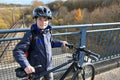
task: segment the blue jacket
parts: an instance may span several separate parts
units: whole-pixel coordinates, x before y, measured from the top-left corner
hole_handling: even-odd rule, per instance
[[[59,40],[52,40],[51,33],[51,27],[49,24],[46,29],[42,30],[38,29],[38,28],[36,24],[34,24],[31,26],[31,30],[27,32],[26,33],[20,42],[18,43],[13,51],[13,56],[14,56],[16,61],[21,65],[21,67],[25,68],[26,67],[29,65],[33,66],[34,67],[40,65],[42,66],[38,68],[37,67],[36,73],[38,72],[39,74],[39,72],[48,70],[52,68],[52,51],[51,51],[52,49],[50,48],[55,47],[60,47],[62,46],[62,42]],[[26,58],[25,53],[30,47],[31,46],[33,47],[31,51],[30,52],[28,59]],[[33,38],[32,35],[33,37],[32,31],[35,32],[36,36],[35,38],[34,45],[31,45],[32,39]]]

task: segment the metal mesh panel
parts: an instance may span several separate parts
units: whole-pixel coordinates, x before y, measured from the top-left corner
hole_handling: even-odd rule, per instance
[[[6,42],[2,42],[0,45],[0,53],[1,51],[0,56],[1,54],[0,61],[0,80],[16,80],[15,77],[16,77],[15,74],[15,69],[18,65],[14,60],[12,53],[12,49],[13,50],[15,45],[16,45],[18,41],[4,41]]]
[[[114,30],[106,31],[102,30],[104,31],[94,32],[87,33],[87,43],[86,44],[88,45],[86,45],[88,49],[90,49],[92,51],[97,53],[101,55],[101,59],[104,58],[110,58],[110,57],[119,55],[120,49],[119,50],[120,46],[120,31],[118,30]]]

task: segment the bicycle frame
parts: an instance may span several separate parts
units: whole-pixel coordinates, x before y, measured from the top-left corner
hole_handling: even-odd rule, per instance
[[[72,63],[65,72],[60,79],[60,80],[64,80],[67,75],[69,74],[72,69],[76,68],[80,70],[81,71],[83,66],[84,60],[81,60],[80,57],[83,57],[83,59],[85,55],[83,52],[84,55],[81,55],[81,53],[82,51],[86,53],[89,53],[89,55],[93,55],[98,57],[99,56],[95,54],[90,52],[91,51],[84,50],[84,48],[76,48],[75,54],[74,52],[72,56],[72,57],[73,58],[64,63],[50,70],[43,72],[39,74],[37,75],[39,76],[35,76],[33,77],[32,75],[32,78],[39,78],[45,75],[51,73],[49,72],[54,72],[54,71],[59,69],[67,65],[68,64]],[[74,74],[77,74],[79,72],[76,70],[73,75],[73,76],[71,80],[74,80],[74,76],[75,78]],[[30,80],[32,80],[31,78]]]
[[[67,61],[68,61],[52,69],[41,73],[37,75],[39,75],[38,77],[41,77],[47,74],[49,74],[50,72],[54,72],[55,70],[57,70],[65,66],[68,64],[72,63],[73,60],[72,59]],[[37,78],[37,77],[36,78]]]

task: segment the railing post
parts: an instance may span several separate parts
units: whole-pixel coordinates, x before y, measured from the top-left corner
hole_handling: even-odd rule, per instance
[[[79,47],[84,47],[86,44],[86,27],[80,29],[81,31],[80,36]],[[81,67],[82,67],[82,65],[84,62],[84,52],[82,52],[78,55],[79,59],[79,63],[78,66]]]
[[[80,29],[81,31],[80,36],[79,47],[87,45],[86,44],[86,27]]]

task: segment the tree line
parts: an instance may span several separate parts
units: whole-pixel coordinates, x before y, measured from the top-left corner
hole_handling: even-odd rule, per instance
[[[67,0],[66,2],[58,1],[48,4],[48,6],[55,12],[56,10],[56,14],[54,16],[53,24],[56,25],[74,24],[89,23],[97,23],[112,22],[116,22],[120,21],[120,0]],[[79,20],[77,19],[75,18],[79,18]],[[83,19],[80,19],[81,18]]]

